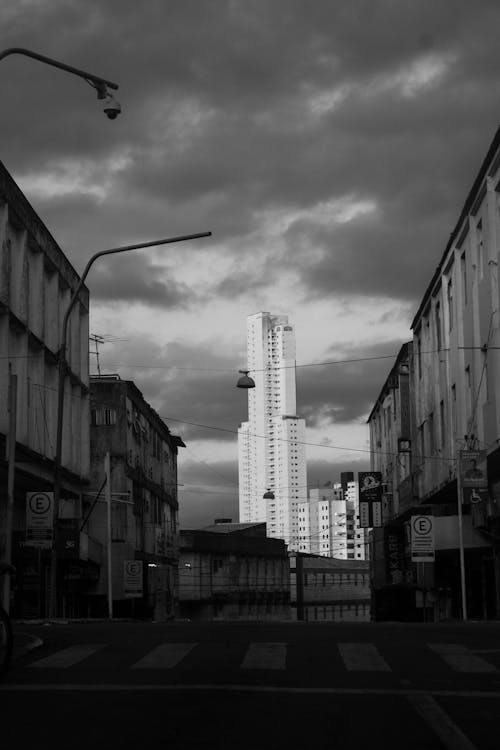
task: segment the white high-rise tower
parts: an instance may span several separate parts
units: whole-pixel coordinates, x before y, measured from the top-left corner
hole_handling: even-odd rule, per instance
[[[305,421],[296,417],[295,346],[294,330],[285,315],[273,315],[267,312],[260,312],[247,318],[247,365],[256,387],[248,390],[248,421],[241,424],[238,432],[239,452],[239,510],[240,522],[266,522],[268,536],[284,539],[291,549],[298,549],[298,503],[307,498],[306,460],[305,453]],[[274,500],[264,499],[263,495],[268,489],[274,493]]]

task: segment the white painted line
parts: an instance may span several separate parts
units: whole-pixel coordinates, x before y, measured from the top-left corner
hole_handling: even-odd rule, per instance
[[[429,648],[439,655],[451,668],[459,672],[472,673],[497,673],[498,671],[496,667],[482,658],[476,655],[462,644],[437,643],[433,644],[429,643]]]
[[[476,746],[472,744],[468,738],[463,732],[452,720],[446,712],[441,708],[433,697],[429,695],[416,695],[414,696],[407,696],[408,701],[417,712],[432,729],[439,738],[447,750],[476,750]]]
[[[380,654],[374,645],[369,643],[338,643],[338,648],[347,670],[350,671],[391,671],[390,667]]]
[[[27,667],[46,668],[67,668],[72,666],[81,661],[105,647],[107,644],[79,644],[57,651],[54,653],[30,663]]]
[[[404,689],[400,687],[388,689],[380,688],[352,688],[346,687],[332,688],[310,687],[296,687],[232,684],[182,684],[178,683],[138,684],[127,683],[123,684],[109,683],[88,684],[64,683],[1,683],[0,685],[0,693],[7,692],[62,692],[66,691],[99,692],[115,691],[120,692],[158,692],[162,691],[195,692],[235,692],[332,695],[375,695],[401,697],[431,695],[441,697],[477,699],[495,699],[500,700],[500,691],[480,691],[425,689]]]
[[[241,669],[263,669],[282,670],[286,668],[286,644],[282,643],[268,643],[251,643],[246,653],[241,665]]]
[[[164,643],[151,651],[145,656],[130,667],[136,669],[169,669],[175,667],[198,643]]]

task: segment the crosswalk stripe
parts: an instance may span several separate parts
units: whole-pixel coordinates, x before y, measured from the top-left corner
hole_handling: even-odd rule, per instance
[[[337,645],[346,668],[349,671],[392,671],[387,663],[382,657],[374,645],[369,643],[338,643]]]
[[[429,643],[429,648],[436,653],[453,669],[460,672],[475,673],[491,673],[498,672],[496,667],[482,658],[471,652],[467,647],[462,644],[436,643]]]
[[[139,669],[169,669],[175,667],[198,643],[164,643],[155,648],[134,664],[130,668]]]
[[[80,662],[89,656],[105,647],[107,644],[79,644],[63,649],[57,651],[47,656],[33,662],[28,666],[40,668],[68,668]]]
[[[259,643],[251,643],[241,664],[241,669],[264,669],[283,670],[286,666],[286,643],[257,642]]]

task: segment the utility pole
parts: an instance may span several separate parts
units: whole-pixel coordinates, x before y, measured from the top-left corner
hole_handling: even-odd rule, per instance
[[[111,486],[110,454],[108,450],[105,455],[105,468],[106,484],[105,489],[107,509],[107,583],[108,605],[108,616],[111,621],[113,618],[113,603],[112,580],[112,525],[111,521],[112,511]]]
[[[463,524],[462,513],[463,493],[461,477],[461,463],[459,458],[458,464],[457,479],[457,504],[458,526],[459,548],[460,569],[461,581],[462,618],[465,623],[467,620],[467,606],[466,591],[465,568],[464,546],[463,537]]]
[[[16,438],[17,414],[17,375],[10,372],[10,365],[9,368],[8,416],[9,414],[8,433],[6,447],[8,466],[7,493],[6,518],[5,527],[5,537],[4,560],[7,564],[11,564],[12,552],[12,534],[13,518],[15,483],[15,460]],[[10,576],[5,574],[3,585],[3,607],[8,613],[10,609]]]

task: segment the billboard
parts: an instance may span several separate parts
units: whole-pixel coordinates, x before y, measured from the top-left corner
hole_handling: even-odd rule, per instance
[[[368,472],[358,472],[359,511],[360,527],[378,527],[382,526],[382,472],[374,471]]]

